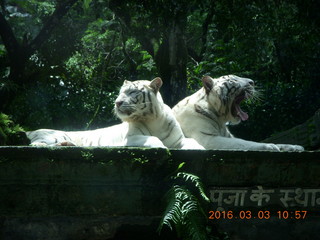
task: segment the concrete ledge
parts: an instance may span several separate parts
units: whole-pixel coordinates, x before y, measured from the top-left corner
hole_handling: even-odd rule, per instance
[[[217,219],[213,222],[226,231],[237,235],[239,239],[259,239],[254,237],[260,235],[262,230],[247,236],[248,228],[254,226],[264,230],[269,224],[276,232],[281,223],[283,229],[291,229],[283,226],[284,222],[278,219],[275,211],[280,210],[296,211],[303,210],[308,211],[308,219],[304,219],[305,228],[295,220],[293,225],[286,222],[287,226],[296,226],[296,236],[304,234],[309,231],[311,238],[320,228],[320,152],[302,152],[298,153],[286,152],[215,151],[180,150],[130,148],[96,148],[62,147],[43,148],[31,147],[0,147],[0,233],[0,239],[44,239],[77,239],[117,239],[123,226],[144,226],[144,232],[148,229],[155,234],[153,239],[169,239],[168,235],[162,238],[155,232],[156,224],[165,208],[162,199],[169,186],[164,179],[174,171],[181,162],[186,162],[183,170],[198,175],[204,183],[212,202],[207,210],[252,211],[273,211],[272,219],[262,224],[260,219],[247,219],[246,225],[234,219]],[[238,204],[235,200],[236,196],[241,191],[246,194]],[[261,197],[269,197],[269,202],[264,198],[253,200],[256,193],[266,194]],[[306,200],[307,192],[309,197],[307,204],[301,201]],[[284,202],[284,194],[287,190],[287,195]],[[279,206],[287,202],[287,206]],[[221,195],[220,203],[217,198]],[[81,232],[82,238],[78,237]]]

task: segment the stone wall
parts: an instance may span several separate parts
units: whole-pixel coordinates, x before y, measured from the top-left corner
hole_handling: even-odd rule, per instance
[[[0,240],[16,239],[31,240],[75,239],[79,240],[108,239],[175,239],[175,234],[164,230],[160,236],[156,230],[165,207],[163,197],[168,189],[166,177],[172,173],[181,162],[186,162],[184,171],[198,175],[204,183],[211,201],[207,209],[209,224],[213,224],[221,231],[227,232],[231,239],[316,239],[320,230],[320,152],[283,153],[238,151],[210,151],[125,148],[90,148],[68,147],[41,148],[31,147],[0,147]]]

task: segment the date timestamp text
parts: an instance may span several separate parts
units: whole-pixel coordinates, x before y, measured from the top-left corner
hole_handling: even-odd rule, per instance
[[[242,220],[257,219],[269,219],[272,217],[276,217],[279,219],[290,219],[301,220],[306,218],[307,216],[307,211],[287,211],[287,210],[271,212],[273,211],[259,211],[255,212],[251,211],[243,211],[245,210],[237,212],[231,211],[209,211],[209,219],[211,220],[228,219],[238,219]]]

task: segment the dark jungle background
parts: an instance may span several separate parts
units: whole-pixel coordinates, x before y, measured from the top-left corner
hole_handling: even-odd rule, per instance
[[[104,127],[117,122],[112,110],[113,104],[123,80],[152,79],[158,75],[165,81],[161,91],[166,103],[172,106],[187,95],[193,93],[201,87],[201,77],[206,74],[215,77],[228,74],[232,74],[253,79],[263,95],[261,101],[247,102],[243,107],[249,114],[249,120],[232,129],[236,136],[254,140],[261,140],[273,134],[290,128],[303,122],[312,116],[320,105],[320,3],[316,0],[259,0],[255,1],[235,0],[108,0],[50,0],[45,1],[31,0],[0,0],[0,112],[27,130],[42,128],[50,128],[68,130],[82,130]]]

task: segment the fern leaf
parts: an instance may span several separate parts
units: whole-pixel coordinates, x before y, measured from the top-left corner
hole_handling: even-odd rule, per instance
[[[202,215],[197,211],[192,211],[188,213],[188,220],[186,223],[186,229],[188,229],[188,239],[197,240],[206,240],[208,239],[205,224],[204,224]]]
[[[180,210],[181,200],[179,196],[178,190],[178,186],[173,186],[166,195],[166,199],[169,199],[168,204],[163,217],[160,223],[160,225],[158,229],[159,233],[162,229],[163,227],[163,225],[167,225],[172,231],[173,229],[171,223],[172,221],[175,225],[176,224],[178,223],[180,218],[181,218],[181,212]]]
[[[206,226],[205,221],[206,217],[198,199],[190,189],[184,184],[182,186],[175,183],[171,188],[166,195],[166,199],[168,203],[162,219],[159,226],[158,231],[160,232],[165,224],[172,230],[175,228],[178,237],[183,239],[190,240],[204,240],[208,239]],[[178,172],[172,179],[174,180],[181,179],[185,182],[191,182],[199,192],[201,197],[202,198],[207,201],[210,201],[205,192],[205,190],[200,178],[193,174],[182,172]],[[178,170],[182,168],[184,164],[180,164]]]
[[[200,178],[197,176],[196,175],[184,172],[179,172],[177,175],[177,177],[179,177],[185,180],[186,181],[190,181],[194,183],[199,192],[201,196],[205,201],[210,202],[210,201],[205,192],[204,187],[202,183]]]
[[[189,239],[195,240],[198,239],[206,239],[206,232],[201,219],[203,219],[202,210],[198,202],[196,197],[186,188],[178,185],[174,185],[167,194],[167,198],[169,201],[168,205],[161,222],[158,231],[161,231],[163,225],[167,225],[172,231],[174,224],[178,236],[185,236]]]

